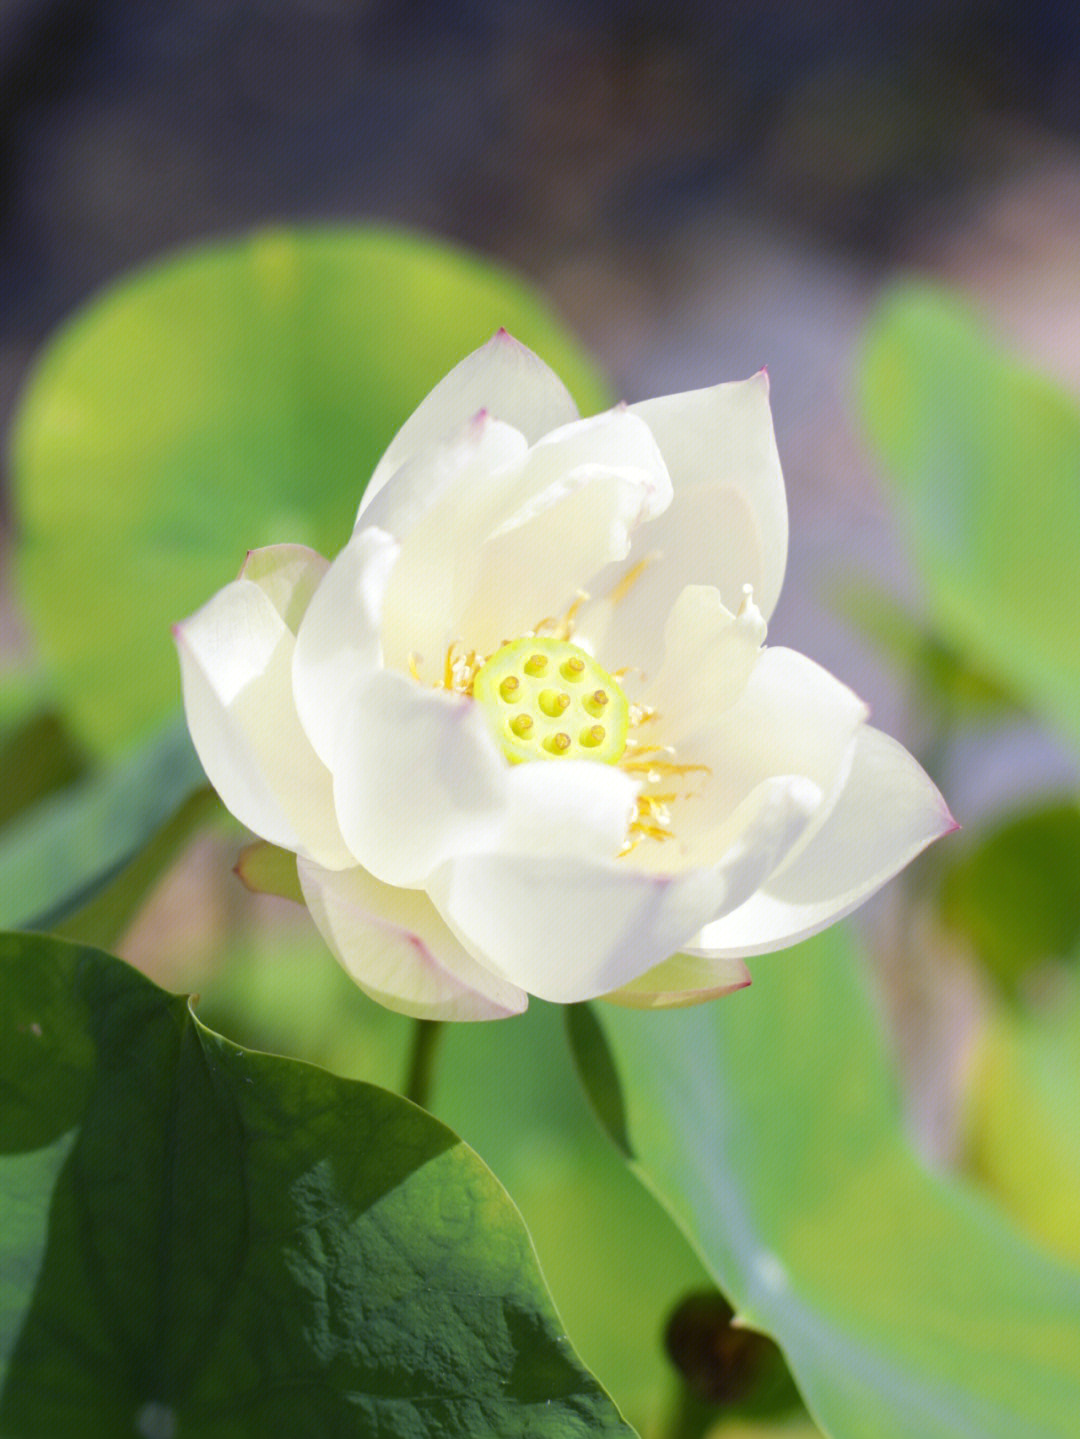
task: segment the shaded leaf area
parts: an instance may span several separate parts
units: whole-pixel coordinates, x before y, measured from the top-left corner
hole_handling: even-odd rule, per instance
[[[1062,960],[1080,952],[1080,806],[1061,801],[1006,820],[965,850],[944,876],[940,895],[941,913],[947,924],[967,935],[981,959],[1007,994],[1014,995],[1026,974],[1046,960]]]
[[[182,720],[178,719],[133,753],[108,768],[87,774],[26,809],[0,832],[0,928],[49,930],[69,921],[75,931],[74,915],[110,889],[111,898],[102,900],[87,924],[86,939],[112,939],[135,905],[196,824],[213,811],[213,802],[201,796],[207,784]]]
[[[1076,603],[1076,556],[1080,548],[1080,407],[1068,393],[1001,354],[978,322],[951,298],[926,287],[907,285],[893,290],[870,327],[862,375],[863,410],[869,431],[897,485],[908,541],[930,592],[936,626],[954,649],[1023,697],[1076,743],[1080,740],[1080,608]]]
[[[269,231],[189,251],[122,280],[75,317],[51,342],[30,381],[14,425],[11,466],[18,531],[17,574],[21,598],[78,734],[97,751],[114,752],[168,715],[178,700],[177,664],[168,630],[236,576],[247,550],[278,542],[305,543],[330,557],[348,538],[363,488],[383,450],[412,409],[453,365],[503,325],[557,369],[587,414],[606,403],[595,369],[534,292],[508,272],[449,246],[398,232],[342,229]]]
[[[629,1140],[638,1168],[698,1248],[745,1323],[777,1339],[813,1417],[836,1439],[1031,1439],[1071,1439],[1080,1409],[1080,1273],[1055,1262],[969,1189],[927,1173],[914,1157],[901,1133],[897,1100],[873,1015],[858,983],[850,938],[836,927],[788,953],[755,961],[752,987],[720,1003],[659,1016],[598,1007],[599,1021],[623,1089]],[[588,1053],[577,1054],[587,1088],[591,1078]]]
[[[0,1198],[6,1215],[0,1245],[0,1432],[25,1439],[68,1433],[112,1439],[121,1434],[231,1439],[241,1436],[478,1436],[631,1434],[563,1337],[520,1217],[488,1170],[450,1130],[395,1095],[298,1063],[240,1049],[202,1026],[185,1005],[106,954],[31,935],[0,939]]]
[[[6,716],[0,716],[0,773],[4,780],[0,795],[0,828],[49,794],[66,787],[86,771],[87,759],[72,738],[62,717],[51,710],[36,708],[5,723]],[[0,678],[0,689],[6,681],[7,675]]]

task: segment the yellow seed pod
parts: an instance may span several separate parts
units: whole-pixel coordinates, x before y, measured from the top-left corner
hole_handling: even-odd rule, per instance
[[[619,684],[590,655],[569,641],[541,636],[530,636],[505,644],[478,669],[473,680],[473,697],[481,706],[508,759],[515,763],[536,759],[582,758],[614,765],[625,752],[631,707]]]

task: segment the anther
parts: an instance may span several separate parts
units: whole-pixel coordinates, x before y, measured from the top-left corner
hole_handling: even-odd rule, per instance
[[[527,714],[520,714],[513,719],[510,723],[510,729],[520,738],[524,738],[528,736],[533,728],[533,720],[531,716]]]
[[[548,660],[545,655],[538,653],[534,653],[524,664],[524,672],[533,676],[540,676],[545,674],[548,666]]]
[[[564,754],[570,747],[572,741],[570,736],[564,732],[558,732],[544,739],[543,746],[548,752],[555,754]]]
[[[580,681],[585,671],[585,661],[578,656],[573,656],[565,661],[560,668],[560,674],[566,680],[571,682]]]
[[[593,748],[602,744],[605,737],[605,728],[600,725],[594,725],[582,731],[579,737],[579,742],[584,747]]]
[[[516,676],[509,676],[502,681],[499,687],[499,692],[502,699],[508,703],[512,703],[520,698],[520,682]]]
[[[541,709],[548,717],[557,718],[570,706],[570,696],[564,692],[557,692],[553,690],[544,690],[539,695],[538,702]]]

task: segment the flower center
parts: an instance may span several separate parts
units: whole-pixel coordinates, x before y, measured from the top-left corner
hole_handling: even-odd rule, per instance
[[[582,649],[566,640],[539,636],[527,636],[503,645],[476,671],[472,686],[472,697],[481,704],[496,737],[511,762],[559,758],[583,758],[616,764],[626,749],[631,707],[619,684]]]

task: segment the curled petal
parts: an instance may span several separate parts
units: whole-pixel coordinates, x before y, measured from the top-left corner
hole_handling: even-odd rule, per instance
[[[724,996],[751,985],[751,975],[740,958],[708,959],[687,954],[676,954],[623,987],[602,997],[608,1001],[624,1007],[655,1010],[686,1007]]]
[[[744,905],[704,927],[689,947],[691,952],[714,957],[755,955],[795,944],[845,916],[895,875],[934,840],[958,827],[939,792],[912,756],[896,740],[866,725],[856,739],[850,773],[827,819],[806,844]]]
[[[746,601],[735,616],[722,603],[718,591],[708,586],[689,586],[683,590],[669,614],[665,628],[664,659],[655,680],[645,693],[645,701],[662,717],[664,738],[677,748],[712,725],[717,715],[731,706],[743,692],[757,662],[766,633],[763,617],[752,602]]]
[[[577,1002],[622,988],[684,947],[705,922],[699,915],[719,916],[743,903],[777,867],[809,821],[821,798],[816,786],[797,777],[766,782],[744,812],[742,832],[717,865],[673,875],[647,874],[618,861],[606,864],[561,856],[542,858],[501,853],[478,853],[450,859],[426,884],[439,911],[470,950],[488,966],[524,990],[555,1003]]]
[[[377,466],[365,490],[357,518],[357,524],[393,474],[415,454],[453,437],[470,418],[482,410],[520,431],[529,443],[578,417],[576,405],[560,379],[538,356],[500,329],[490,341],[463,359],[425,398],[397,434]],[[404,532],[390,507],[377,523],[396,535]]]
[[[400,548],[390,536],[376,528],[357,532],[332,563],[312,599],[297,632],[292,679],[297,710],[312,747],[327,766],[336,752],[335,735],[358,683],[377,670],[381,660],[380,629],[384,592]]]
[[[496,1019],[523,1012],[529,996],[479,965],[461,946],[422,891],[384,885],[360,868],[334,872],[300,859],[298,871],[304,898],[319,930],[332,952],[361,989],[385,1007],[416,1018],[458,1021]]]
[[[281,847],[306,854],[332,869],[354,863],[340,834],[335,815],[330,775],[309,744],[298,718],[292,692],[293,635],[261,584],[242,578],[225,587],[199,611],[175,628],[187,721],[197,753],[209,779],[229,810],[253,832]]]

